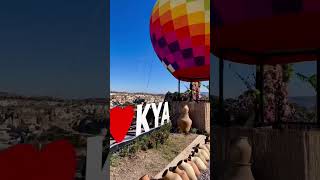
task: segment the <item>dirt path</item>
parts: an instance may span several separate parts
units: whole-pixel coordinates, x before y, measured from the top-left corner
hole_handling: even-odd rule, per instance
[[[195,134],[184,135],[182,134],[170,134],[168,141],[164,144],[158,147],[158,149],[150,149],[146,151],[141,151],[137,152],[134,156],[130,157],[118,157],[114,159],[114,162],[110,168],[111,174],[111,180],[138,180],[142,175],[149,174],[150,176],[154,176],[162,170],[168,164],[183,150],[198,136]]]

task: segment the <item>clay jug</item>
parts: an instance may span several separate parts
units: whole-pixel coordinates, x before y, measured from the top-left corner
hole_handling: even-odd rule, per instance
[[[143,176],[138,180],[150,180],[150,179],[149,175],[145,175]]]
[[[208,156],[210,157],[210,152],[205,145],[200,144],[199,143],[196,147],[205,151]]]
[[[166,169],[163,174],[162,176],[164,180],[182,180],[182,178],[176,173],[174,173],[170,171],[167,169]]]
[[[185,133],[189,133],[190,129],[191,129],[192,121],[189,116],[189,107],[186,105],[184,105],[181,111],[181,113],[178,120],[178,125],[180,130]]]
[[[196,153],[197,152],[192,152],[192,156],[199,157],[205,165],[207,167],[208,167],[208,163],[203,156],[203,155],[198,152]]]
[[[230,161],[233,162],[242,164],[246,164],[250,162],[251,157],[252,149],[248,141],[248,138],[246,137],[240,137],[231,141],[230,148]]]
[[[205,145],[208,149],[210,152],[210,138],[207,136],[205,140]]]
[[[231,170],[229,174],[227,175],[225,180],[254,180],[254,178],[251,169],[251,165],[249,164],[246,165],[242,164],[234,164],[231,168]]]
[[[203,149],[199,148],[198,151],[203,154],[203,155],[208,162],[210,159],[210,153]]]
[[[190,180],[197,180],[196,174],[195,173],[191,165],[186,162],[188,160],[181,160],[177,165],[178,167],[186,172]]]
[[[197,148],[196,147],[194,151],[196,152],[194,153],[198,153],[201,154],[206,161],[209,161],[210,157],[206,152],[205,150]]]
[[[206,136],[205,142],[208,143],[206,142],[210,142],[210,136]]]
[[[196,164],[192,161],[191,160],[190,156],[187,160],[187,164],[188,162],[192,167],[197,177],[200,177],[201,174],[199,169]]]
[[[192,159],[190,160],[194,162],[200,171],[204,171],[208,168],[207,167],[199,157],[193,156],[189,156],[190,159]]]
[[[234,139],[230,144],[230,154],[229,154],[231,166],[230,173],[227,174],[227,176],[226,180],[254,180],[254,178],[251,171],[251,163],[250,165],[251,154],[252,150],[247,137],[241,137]]]
[[[178,174],[182,179],[183,180],[189,180],[189,178],[185,171],[180,169],[178,166],[174,166],[176,167],[172,167],[168,169],[173,172]]]
[[[205,144],[205,145],[209,151],[210,153],[210,144]]]

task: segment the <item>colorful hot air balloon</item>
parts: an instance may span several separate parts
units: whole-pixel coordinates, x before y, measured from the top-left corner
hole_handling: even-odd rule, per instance
[[[165,66],[177,79],[190,82],[209,80],[210,76],[210,0],[157,0],[157,1],[154,7],[150,21],[150,34],[153,47],[159,58]]]

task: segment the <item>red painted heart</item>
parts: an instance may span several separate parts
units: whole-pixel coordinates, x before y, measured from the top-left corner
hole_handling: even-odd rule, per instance
[[[120,142],[124,139],[129,129],[133,119],[134,115],[134,110],[133,106],[127,106],[124,108],[118,107],[118,106],[110,110],[110,132],[115,141],[119,143]]]
[[[5,150],[0,151],[0,179],[7,180],[63,180],[75,180],[76,162],[76,156],[74,148],[71,144],[64,140],[60,140],[51,143],[47,145],[40,151],[36,149],[33,145],[29,144],[22,144],[16,145]]]

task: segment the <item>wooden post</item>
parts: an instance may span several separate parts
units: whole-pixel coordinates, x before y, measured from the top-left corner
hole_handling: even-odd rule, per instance
[[[190,82],[189,88],[190,94],[190,101],[191,101],[195,100],[193,98],[193,82]]]
[[[178,79],[178,98],[180,101],[180,79]]]
[[[320,87],[320,80],[319,82],[320,78],[320,54],[318,54],[317,59],[317,83],[316,87],[317,89],[316,88],[317,96],[316,94],[317,98],[317,106],[316,104],[317,110],[317,125],[320,126],[320,112],[319,108],[320,104],[320,97],[319,93]]]
[[[259,97],[260,101],[260,107],[259,105],[260,109],[260,123],[263,123],[264,121],[264,65],[262,64],[260,64],[260,90],[259,88],[260,93]]]
[[[219,58],[219,118],[218,122],[219,121],[224,124],[225,124],[224,119],[224,92],[223,94],[224,88],[224,81],[223,83],[224,79],[224,62],[223,58]]]
[[[220,142],[226,141],[225,140],[224,134],[225,130],[226,125],[227,127],[227,122],[223,121],[225,120],[224,117],[224,62],[223,58],[219,58],[219,93],[218,112],[218,124],[221,125],[222,125],[221,130],[221,134],[219,137]],[[221,156],[223,157],[220,157],[222,161],[225,161],[226,159],[226,149],[225,144],[227,143],[217,144],[218,138],[217,136],[213,135],[213,142],[212,142],[214,147],[211,149],[214,151],[213,154],[214,158],[213,161],[215,161],[209,164],[212,165],[213,163],[213,171],[216,172],[217,172],[219,167],[218,164],[216,154],[217,156],[217,150],[216,152],[217,147],[220,147],[221,149]],[[214,179],[220,178],[221,177],[217,177],[218,172],[213,174]],[[215,130],[210,130],[210,132],[213,131],[213,133],[217,133],[216,132]]]
[[[257,68],[256,66],[256,88],[260,93],[258,99],[259,97],[259,104],[256,105],[256,109],[255,124],[258,125],[264,122],[264,102],[263,94],[264,82],[263,74],[264,70],[264,66],[263,64],[259,64]]]
[[[256,91],[257,90],[261,89],[259,87],[260,82],[259,84],[260,75],[259,70],[260,70],[259,65],[256,65],[256,79],[255,77],[256,83],[255,82],[256,87]],[[259,123],[259,117],[260,119],[259,112],[259,107],[258,102],[255,107],[256,108],[255,111],[255,125],[258,125]]]

